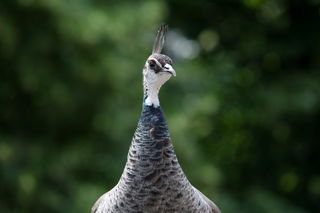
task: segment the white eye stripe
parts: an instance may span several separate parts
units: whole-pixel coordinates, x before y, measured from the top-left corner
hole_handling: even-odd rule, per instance
[[[161,67],[162,67],[161,63],[159,63],[157,59],[153,58],[151,58],[149,59],[155,61],[158,66]]]

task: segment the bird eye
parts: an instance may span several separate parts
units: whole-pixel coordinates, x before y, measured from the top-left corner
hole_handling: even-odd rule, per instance
[[[156,67],[156,63],[152,61],[149,63],[150,68],[155,68]]]

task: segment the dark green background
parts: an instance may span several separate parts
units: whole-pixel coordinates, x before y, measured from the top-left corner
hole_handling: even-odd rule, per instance
[[[191,182],[219,205],[224,213],[284,213],[320,212],[319,126],[320,120],[320,0],[227,0],[159,1],[21,0],[1,0],[0,5],[0,200],[0,211],[13,213],[28,212],[54,212],[83,213],[88,212],[96,199],[117,183],[125,163],[128,148],[140,114],[142,98],[142,69],[146,59],[150,54],[156,29],[162,23],[168,23],[171,31],[165,52],[173,58],[177,77],[171,79],[161,90],[160,100],[168,121],[173,141],[180,163]]]

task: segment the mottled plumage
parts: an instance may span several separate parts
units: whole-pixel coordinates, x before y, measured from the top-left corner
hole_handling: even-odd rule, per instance
[[[118,184],[112,189],[99,198],[92,209],[92,213],[216,213],[220,212],[216,205],[190,184],[180,166],[173,148],[167,125],[160,106],[157,95],[161,85],[175,73],[171,66],[168,68],[165,67],[172,64],[171,59],[167,56],[155,53],[148,58],[144,71],[144,101],[140,119],[130,147],[125,168]],[[148,96],[152,96],[151,91],[156,91],[155,97],[146,102]],[[163,39],[157,37],[156,42]],[[153,72],[150,76],[148,72]],[[156,60],[151,63],[150,60]]]

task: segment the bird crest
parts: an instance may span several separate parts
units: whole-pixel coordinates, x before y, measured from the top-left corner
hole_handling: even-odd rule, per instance
[[[152,52],[152,54],[156,53],[160,54],[163,48],[165,40],[165,37],[168,30],[168,25],[161,25],[158,30],[155,40]]]

